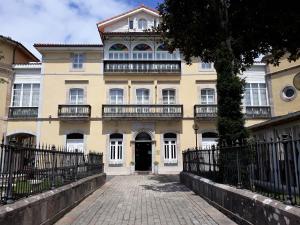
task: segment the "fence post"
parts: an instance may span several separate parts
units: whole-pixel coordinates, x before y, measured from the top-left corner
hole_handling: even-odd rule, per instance
[[[217,174],[215,174],[216,170],[215,172],[215,165],[216,167],[215,163],[216,165],[215,154],[215,145],[212,145],[211,150],[212,150],[212,154],[213,168],[213,172],[214,176],[213,174],[214,180],[216,179],[215,175]]]
[[[51,148],[52,152],[52,163],[51,178],[51,189],[55,189],[55,149],[56,151],[54,144]]]
[[[9,204],[13,203],[14,202],[12,194],[13,190],[13,151],[16,146],[16,142],[17,141],[13,140],[10,142],[10,146],[6,146],[8,147],[8,175],[7,192],[7,196],[6,203]]]
[[[285,172],[287,184],[287,189],[288,193],[287,198],[285,202],[285,204],[289,204],[289,206],[292,202],[291,185],[290,176],[291,174],[289,162],[288,144],[288,135],[283,135],[282,144],[283,142],[284,154]]]
[[[75,149],[75,169],[74,180],[77,181],[78,166],[78,149]]]
[[[239,153],[240,145],[237,149],[236,157],[237,169],[238,177],[237,188],[241,188],[242,187],[241,176],[241,171],[239,157]]]

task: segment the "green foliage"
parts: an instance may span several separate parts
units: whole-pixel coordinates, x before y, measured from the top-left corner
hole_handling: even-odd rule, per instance
[[[237,1],[229,0],[166,0],[159,7],[160,14],[162,15],[162,21],[156,30],[162,33],[165,43],[169,50],[179,49],[183,55],[187,63],[191,63],[192,57],[200,57],[203,62],[213,62],[218,76],[217,81],[218,103],[218,125],[220,141],[230,143],[233,141],[244,139],[248,135],[244,127],[244,119],[241,110],[241,106],[242,94],[244,90],[244,82],[235,76],[253,64],[255,59],[260,55],[271,54],[268,58],[269,63],[278,64],[280,59],[284,54],[289,53],[289,60],[295,60],[300,57],[300,38],[300,16],[296,1],[288,0],[282,4],[282,2],[262,0],[241,0]]]

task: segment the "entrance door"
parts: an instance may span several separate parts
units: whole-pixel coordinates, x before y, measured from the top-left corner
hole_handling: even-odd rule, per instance
[[[151,142],[137,142],[135,145],[135,158],[136,162],[135,166],[135,170],[140,171],[147,171],[151,170],[151,164],[152,158],[151,160],[152,155],[151,146]]]
[[[137,135],[135,141],[136,141],[135,146],[135,170],[138,171],[147,171],[151,170],[152,160],[152,144],[150,135],[144,132],[141,132],[141,133]]]

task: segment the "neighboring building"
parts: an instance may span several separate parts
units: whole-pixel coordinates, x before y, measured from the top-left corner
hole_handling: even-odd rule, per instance
[[[28,65],[27,72],[31,69],[31,92],[31,99],[30,109],[24,109],[23,113],[18,110],[9,120],[7,129],[8,139],[26,133],[28,138],[34,135],[36,142],[66,146],[70,148],[85,149],[104,152],[105,171],[109,174],[129,174],[131,161],[135,162],[135,170],[153,170],[154,161],[159,161],[159,173],[177,173],[182,170],[182,151],[195,145],[194,123],[198,124],[200,128],[198,132],[199,145],[205,147],[215,143],[217,135],[216,126],[217,99],[216,92],[216,74],[211,63],[201,63],[198,59],[194,59],[192,65],[186,65],[178,51],[169,53],[162,44],[160,36],[156,33],[143,31],[159,24],[160,16],[156,10],[142,6],[135,9],[97,24],[103,44],[35,44],[36,49],[42,54],[42,67]],[[265,64],[257,63],[243,74],[247,82],[244,105],[247,126],[261,122],[270,117],[270,110],[268,98],[268,93],[265,81]],[[20,75],[20,80],[15,82],[14,88],[24,90],[23,82]],[[37,97],[33,99],[37,92],[39,82],[39,104],[36,110]],[[26,66],[16,65],[20,70]],[[23,119],[18,115],[26,115]]]
[[[11,38],[0,35],[0,143],[2,138],[5,134],[8,109],[9,105],[10,105],[11,89],[12,82],[14,78],[14,73],[12,67],[13,64],[17,63],[21,63],[38,62],[39,60],[25,47],[20,43],[11,39]]]
[[[270,104],[272,108],[272,116],[279,116],[294,112],[300,110],[300,90],[296,88],[294,84],[295,76],[300,73],[300,59],[295,62],[288,62],[287,58],[286,56],[281,59],[279,66],[267,65],[267,72],[266,79],[268,87],[270,91]]]

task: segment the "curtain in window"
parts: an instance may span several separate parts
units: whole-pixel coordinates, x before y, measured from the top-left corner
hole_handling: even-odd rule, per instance
[[[138,89],[136,90],[137,104],[149,104],[149,90],[147,89]]]
[[[70,89],[70,97],[69,95],[70,104],[75,104],[75,105],[79,104],[83,104],[84,102],[84,93],[83,89],[77,88],[73,88],[75,89]]]
[[[39,91],[40,85],[38,84],[14,84],[13,89],[13,95],[12,106],[19,107],[37,107],[39,103]]]
[[[110,104],[123,104],[123,90],[121,89],[111,89],[109,94],[110,96]]]
[[[201,104],[215,104],[215,93],[214,89],[202,89],[201,92]]]
[[[13,99],[12,106],[17,106],[15,107],[21,106],[21,98],[22,84],[14,84],[13,95]]]
[[[263,106],[267,105],[267,93],[266,84],[262,83],[247,83],[245,87],[245,105],[248,106]]]
[[[163,97],[163,104],[175,104],[175,90],[167,89],[169,90],[164,90],[162,91]]]

